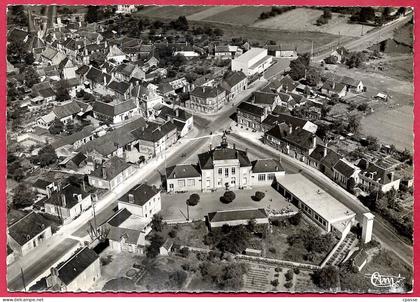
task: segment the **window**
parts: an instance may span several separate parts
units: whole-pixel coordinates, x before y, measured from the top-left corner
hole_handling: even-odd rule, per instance
[[[234,174],[236,173],[236,171],[235,167],[232,167],[231,169],[231,173]]]
[[[210,179],[207,179],[206,182],[206,187],[209,188],[210,186]]]
[[[228,177],[229,175],[229,169],[227,168],[225,168],[225,177]]]
[[[184,187],[185,185],[185,180],[178,180],[178,186],[180,187]]]
[[[269,173],[268,176],[268,180],[273,180],[275,176],[275,174],[273,173]]]
[[[219,168],[218,170],[218,174],[221,175],[222,175],[222,168]]]
[[[231,180],[231,184],[234,185],[236,184],[236,177],[232,177]]]
[[[222,180],[220,177],[217,182],[217,186],[220,187],[222,186]]]
[[[258,177],[258,181],[265,181],[266,179],[266,175],[264,174],[259,174]]]
[[[244,185],[248,184],[247,183],[247,177],[244,177],[243,182]]]
[[[195,186],[195,180],[193,179],[188,179],[188,186],[191,186],[189,187],[194,186]]]
[[[172,189],[174,188],[174,184],[170,183],[172,184],[169,184],[169,188]]]

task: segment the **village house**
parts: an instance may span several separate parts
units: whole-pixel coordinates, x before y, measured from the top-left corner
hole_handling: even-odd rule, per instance
[[[18,256],[24,256],[38,246],[43,242],[52,236],[52,232],[50,223],[42,216],[32,211],[31,212],[12,224],[8,228],[8,243],[16,254]]]
[[[115,62],[119,64],[120,64],[125,60],[127,60],[127,57],[125,53],[115,45],[112,45],[109,49],[108,53],[106,55],[106,60],[108,61]]]
[[[233,99],[239,94],[243,91],[247,89],[248,85],[248,80],[246,76],[243,72],[233,72],[223,79],[221,86],[222,87],[227,91],[227,100],[229,101]]]
[[[334,167],[337,163],[342,157],[341,155],[326,146],[321,145],[317,145],[314,151],[310,154],[308,164],[309,165],[319,170],[331,179],[334,179]]]
[[[95,127],[91,125],[88,125],[81,130],[70,135],[66,136],[51,143],[51,145],[56,151],[56,152],[60,153],[60,149],[64,147],[71,147],[71,149],[75,150],[79,148],[83,145],[92,140],[96,137],[96,135],[94,131]]]
[[[174,122],[168,121],[163,124],[159,124],[150,122],[145,126],[132,131],[132,133],[136,139],[135,145],[138,149],[140,153],[148,159],[154,157],[159,157],[164,156],[167,149],[177,142],[178,138],[177,131],[177,127]]]
[[[130,89],[132,88],[132,84],[124,81],[120,82],[115,80],[113,80],[107,85],[106,90],[106,94],[104,95],[111,96],[120,101],[124,101],[128,99],[130,95]]]
[[[118,14],[127,14],[132,13],[136,11],[137,11],[137,7],[134,5],[117,5],[117,10],[115,12]]]
[[[66,157],[65,159],[58,163],[59,167],[63,168],[68,170],[77,171],[87,165],[87,158],[85,155],[80,152],[75,152]]]
[[[50,181],[43,178],[38,178],[32,185],[33,190],[38,193],[41,194],[48,196],[50,196],[52,192],[56,191],[58,188],[54,181]]]
[[[113,124],[120,123],[133,117],[139,115],[138,109],[135,103],[131,100],[126,100],[128,101],[106,103],[102,101],[96,101],[93,105],[93,116],[97,119],[102,121],[106,123]]]
[[[251,182],[252,186],[271,186],[274,180],[281,176],[285,175],[285,171],[282,166],[279,160],[273,159],[260,159],[252,162],[252,170]]]
[[[150,218],[161,210],[161,201],[160,190],[154,186],[151,186],[146,183],[143,183],[132,189],[127,193],[118,199],[118,209],[127,209],[131,213],[136,216],[146,218]]]
[[[358,183],[359,182],[359,178],[360,168],[357,167],[343,158],[342,157],[335,165],[333,169],[334,171],[334,181],[335,181],[341,186],[345,188],[348,188],[350,179],[353,178],[354,182],[354,185]]]
[[[280,44],[278,45],[268,45],[266,46],[268,55],[279,58],[297,58],[298,54],[297,51],[297,47],[290,45],[286,45]]]
[[[112,76],[107,73],[105,73],[98,69],[94,67],[90,67],[89,71],[84,75],[84,78],[89,84],[90,89],[102,95],[106,95],[107,90],[106,87],[111,81],[112,80]]]
[[[321,89],[321,93],[323,93],[323,94],[331,97],[335,95],[336,95],[341,98],[342,97],[343,97],[346,95],[347,89],[346,85],[345,85],[341,83],[329,80],[328,80],[322,85]]]
[[[79,216],[90,207],[92,202],[91,195],[87,193],[83,187],[76,185],[72,184],[68,184],[58,191],[54,191],[44,203],[45,213],[56,216],[61,220],[63,224],[66,224],[77,218]]]
[[[135,80],[140,81],[144,79],[145,77],[145,72],[137,65],[130,63],[124,63],[122,64],[117,66],[113,72],[116,79],[120,81],[124,81],[128,82],[134,78]]]
[[[242,49],[237,46],[227,45],[219,45],[221,46],[216,45],[214,48],[214,55],[216,58],[225,59],[233,59],[239,56],[243,53]]]
[[[195,191],[200,191],[202,188],[201,182],[202,178],[200,170],[198,166],[190,164],[184,165],[178,165],[167,168],[165,176],[166,180],[166,185],[169,192]]]
[[[162,246],[161,246],[159,250],[159,254],[163,256],[169,256],[171,254],[174,244],[174,239],[170,238],[167,238]]]
[[[210,113],[214,113],[221,109],[227,101],[226,96],[226,90],[220,87],[213,87],[203,86],[201,87],[197,87],[192,91],[190,93],[190,99],[186,103],[186,107],[193,110],[197,112]]]
[[[145,237],[145,233],[141,230],[135,229],[131,229],[119,227],[110,227],[108,235],[109,243],[112,250],[118,253],[123,252],[127,252],[137,254],[143,254],[145,250],[146,241]]]
[[[179,137],[182,137],[192,130],[193,126],[193,115],[184,110],[180,108],[177,108],[173,109],[167,106],[163,106],[160,111],[159,115],[158,116],[162,121],[163,122],[167,121],[171,121],[176,125]]]
[[[243,102],[238,105],[237,110],[237,121],[239,125],[258,131],[262,131],[262,124],[263,120],[267,117],[267,109],[248,102]]]
[[[309,121],[292,115],[288,113],[280,113],[277,106],[272,113],[267,115],[267,117],[262,121],[262,125],[263,131],[269,131],[273,126],[278,125],[284,124],[289,126],[295,129],[302,128],[302,129],[315,134],[318,128],[317,125]]]
[[[240,56],[232,60],[231,67],[231,71],[241,71],[247,76],[251,76],[257,73],[262,73],[271,65],[272,61],[272,56],[268,56],[267,49],[259,48],[252,48]]]
[[[50,47],[47,47],[41,54],[42,61],[46,63],[48,65],[59,65],[60,62],[66,58],[66,56],[65,54]]]
[[[69,102],[54,106],[53,110],[48,114],[41,117],[37,120],[37,125],[42,128],[48,129],[56,119],[60,120],[63,124],[73,123],[75,117],[79,114],[83,114],[83,110],[76,101],[69,101]]]
[[[61,61],[58,67],[58,68],[61,72],[61,77],[66,80],[68,79],[72,79],[76,78],[76,71],[78,68],[79,67],[70,60],[71,59],[66,58],[62,61]]]
[[[163,97],[157,93],[158,86],[151,84],[147,84],[147,86],[143,85],[136,85],[132,88],[131,92],[131,96],[137,99],[139,104],[140,109],[144,117],[148,119],[155,117],[156,113],[163,103]]]
[[[364,191],[369,193],[375,191],[379,190],[385,193],[393,189],[399,190],[400,184],[401,179],[395,176],[395,167],[387,167],[383,165],[383,161],[379,160],[376,162],[370,162],[364,159],[361,159],[358,164],[358,167],[362,169],[359,174],[359,179],[358,186]]]
[[[116,156],[115,156],[110,159],[104,163],[98,164],[88,177],[89,184],[94,187],[104,189],[112,190],[123,182],[132,175],[136,171],[135,167],[127,163],[122,159]]]
[[[258,91],[257,91],[252,94],[252,95],[248,101],[256,105],[266,109],[268,113],[272,112],[277,105],[279,104],[280,100],[280,98],[278,94],[274,93]]]
[[[51,268],[51,273],[45,280],[46,290],[51,291],[67,292],[86,291],[90,290],[92,286],[94,286],[101,276],[101,268],[100,257],[92,250],[86,247],[84,247],[75,252],[70,258],[56,267]]]

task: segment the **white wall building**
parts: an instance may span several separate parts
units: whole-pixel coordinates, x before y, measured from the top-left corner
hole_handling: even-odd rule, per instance
[[[259,48],[252,48],[237,58],[232,60],[231,67],[232,71],[242,71],[246,76],[250,76],[259,73],[263,72],[271,65],[272,61],[272,57],[267,54],[267,49]]]

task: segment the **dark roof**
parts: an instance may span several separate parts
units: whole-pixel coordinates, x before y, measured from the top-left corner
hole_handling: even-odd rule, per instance
[[[348,178],[352,176],[352,175],[355,171],[354,167],[353,167],[342,159],[341,159],[335,164],[334,169],[336,170],[343,175]]]
[[[82,139],[92,135],[92,133],[95,128],[94,126],[90,125],[88,125],[81,130],[71,135],[65,136],[62,138],[52,143],[51,144],[54,149],[57,149],[61,147],[66,145],[70,145]]]
[[[122,159],[116,156],[115,156],[110,159],[104,163],[100,165],[93,171],[92,171],[90,175],[96,177],[110,181],[113,179],[121,173],[130,167],[130,164],[127,163]],[[105,170],[105,174],[104,176],[104,172]]]
[[[327,154],[324,158],[321,159],[321,163],[325,166],[332,169],[335,165],[342,157],[342,156],[333,150],[332,149],[328,149]]]
[[[227,84],[223,87],[229,90],[233,87],[247,78],[245,74],[241,71],[236,71],[238,72],[234,72],[227,76],[223,81],[224,84]],[[225,87],[226,86],[228,87]]]
[[[172,247],[174,243],[174,239],[170,238],[167,238],[162,246],[164,248],[169,251]]]
[[[125,112],[135,109],[136,107],[135,103],[131,100],[128,100],[123,102],[115,104],[116,103],[107,103],[100,101],[96,101],[93,105],[93,111],[110,117],[113,117]]]
[[[123,238],[127,243],[132,244],[137,244],[141,232],[140,230],[136,230],[124,228],[115,227],[111,227],[108,236],[109,240],[120,242]]]
[[[219,86],[217,87],[202,86],[200,87],[196,87],[190,94],[197,97],[202,98],[213,98],[225,92],[225,90]]]
[[[124,202],[129,203],[129,195],[132,194],[134,198],[134,199],[133,203],[137,205],[142,206],[148,202],[148,201],[161,191],[155,187],[157,186],[151,186],[147,184],[140,184],[140,185],[133,189],[129,191],[119,199],[120,201]]]
[[[218,147],[218,148],[199,154],[198,153],[199,164],[201,169],[212,169],[214,166],[213,162],[215,160],[238,159],[241,167],[250,166],[252,165],[245,151],[229,148]]]
[[[361,171],[366,175],[364,176],[369,177],[376,181],[380,180],[378,181],[382,184],[386,184],[392,181],[393,177],[392,175],[392,171],[388,171],[384,168],[380,167],[375,163],[368,163],[367,169]]]
[[[151,122],[147,123],[146,127],[139,128],[131,132],[136,138],[140,140],[152,142],[156,142],[158,141],[163,137],[172,131],[177,129],[176,125],[172,122],[169,121],[163,124],[159,124]]]
[[[71,161],[77,166],[79,166],[83,161],[87,159],[87,158],[83,153],[79,152],[76,155],[71,158]]]
[[[187,165],[180,165],[172,166],[166,169],[166,175],[167,179],[190,178],[191,177],[200,177],[201,175],[200,171],[198,166],[190,164],[185,164]]]
[[[329,91],[331,91],[337,93],[341,92],[345,87],[345,85],[341,83],[328,80],[322,85],[321,89],[325,89]]]
[[[40,178],[38,179],[33,183],[33,187],[37,188],[44,189],[51,184],[52,184],[52,181],[45,180],[45,179]]]
[[[123,95],[127,92],[130,87],[130,84],[126,82],[120,82],[113,80],[108,86],[108,88],[118,93]]]
[[[80,106],[74,101],[62,105],[56,106],[53,109],[54,114],[60,119],[72,115],[79,113],[81,110]]]
[[[291,115],[283,113],[280,113],[275,115],[273,114],[269,114],[266,119],[263,120],[262,124],[264,125],[271,126],[284,123],[288,125],[290,125],[295,128],[298,127],[303,128],[307,122],[308,121]]]
[[[49,87],[49,88],[39,90],[38,93],[44,98],[46,98],[51,97],[56,95],[53,89]]]
[[[283,88],[284,89],[288,91],[292,91],[298,86],[289,75],[285,75],[282,79],[281,78],[279,83]]]
[[[112,77],[109,74],[105,73],[104,73],[100,70],[94,67],[91,67],[87,73],[85,77],[95,83],[96,83],[108,84]],[[104,83],[104,78],[106,79],[106,83]]]
[[[234,210],[220,211],[208,213],[208,218],[210,222],[218,222],[238,220],[247,220],[252,219],[267,218],[268,216],[266,212],[263,208],[259,209],[252,209]]]
[[[49,227],[50,227],[50,223],[43,217],[41,215],[34,212],[30,212],[30,213],[8,227],[9,235],[21,246],[22,246],[29,241],[35,237]]]
[[[89,66],[85,65],[82,65],[82,66],[78,68],[75,72],[76,72],[76,74],[82,75],[86,74],[89,70]]]
[[[65,263],[61,264],[58,268],[58,277],[64,284],[68,285],[78,276],[83,272],[100,257],[94,251],[86,247],[78,251],[68,259]]]
[[[258,104],[267,104],[271,105],[274,104],[275,101],[278,96],[277,94],[273,93],[257,91],[258,92],[254,92],[252,102]]]
[[[312,148],[314,144],[313,140],[315,136],[316,141],[321,141],[314,134],[308,131],[301,128],[295,128],[290,134],[287,130],[288,126],[283,124],[284,125],[277,125],[270,129],[266,134],[288,143],[301,149],[308,150]]]
[[[167,119],[168,116],[182,121],[187,121],[192,115],[186,111],[180,108],[173,109],[167,106],[163,106],[161,109],[159,116],[160,117],[164,119]]]
[[[106,222],[113,227],[117,227],[120,225],[125,221],[132,215],[130,211],[125,208],[124,208],[120,210]]]
[[[265,112],[265,109],[261,107],[248,102],[243,102],[239,104],[237,108],[240,111],[248,113],[246,114],[251,114],[259,117],[264,116]]]
[[[13,253],[13,251],[7,243],[7,256],[8,256]]]
[[[78,204],[79,202],[77,198],[77,195],[81,195],[82,199],[86,198],[89,194],[84,191],[81,187],[73,184],[69,184],[62,188],[61,192],[54,191],[51,195],[44,203],[47,204],[51,204],[62,207],[67,208],[71,208]],[[65,203],[64,205],[63,195],[65,198]]]
[[[279,160],[273,159],[261,159],[252,162],[252,172],[255,173],[262,173],[273,172],[284,171],[284,170]]]

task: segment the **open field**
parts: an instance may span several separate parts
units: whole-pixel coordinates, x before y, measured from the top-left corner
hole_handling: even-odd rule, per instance
[[[145,8],[133,14],[138,15],[163,18],[174,19],[178,18],[178,16],[186,16],[193,15],[202,11],[205,11],[212,7],[200,6],[146,6]]]
[[[230,9],[222,11],[216,14],[214,14],[206,18],[200,20],[219,22],[217,23],[225,23],[239,25],[250,25],[256,22],[261,13],[264,12],[270,11],[271,7],[263,6],[239,6],[235,7],[231,7]]]
[[[212,6],[214,7],[209,7],[206,9],[198,12],[192,15],[188,16],[189,21],[190,20],[199,21],[207,18],[211,18],[214,15],[228,11],[229,11],[234,8],[231,6]]]
[[[316,20],[324,13],[320,10],[305,8],[298,8],[265,20],[258,21],[252,26],[259,28],[275,29],[299,31],[322,32],[337,35],[341,35],[355,37],[359,37],[374,27],[368,26],[364,26],[357,24],[348,24],[347,22],[350,17],[335,13],[332,14],[332,18],[327,24],[320,26],[316,26]]]
[[[394,144],[396,148],[402,150],[406,148],[411,151],[413,150],[413,106],[405,105],[391,110],[382,110],[367,116],[361,120],[362,133],[377,137],[382,142],[388,144]]]

